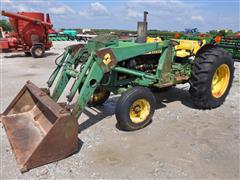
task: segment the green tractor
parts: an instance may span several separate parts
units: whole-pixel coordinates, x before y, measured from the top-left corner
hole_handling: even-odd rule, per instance
[[[150,88],[164,88],[188,82],[190,83],[190,93],[196,106],[201,109],[210,109],[215,108],[223,104],[232,84],[234,71],[234,62],[229,53],[223,49],[207,43],[205,41],[183,40],[168,40],[160,42],[145,43],[146,37],[147,22],[145,17],[143,22],[139,22],[138,27],[138,37],[137,42],[132,40],[119,40],[117,37],[109,35],[102,35],[90,40],[86,45],[79,44],[70,46],[66,48],[62,56],[56,62],[57,66],[47,82],[49,88],[45,89],[40,89],[32,83],[28,81],[24,87],[5,110],[0,118],[3,124],[16,157],[21,173],[35,167],[65,158],[78,150],[78,125],[77,121],[86,106],[95,106],[103,103],[109,98],[110,93],[117,94],[121,94],[116,105],[116,119],[120,128],[127,131],[133,131],[143,128],[149,124],[154,114],[157,102]],[[67,103],[58,103],[59,98],[63,94],[64,90],[68,91],[67,99]],[[66,88],[70,80],[74,80],[71,86],[70,91]],[[71,102],[76,98],[76,102]]]

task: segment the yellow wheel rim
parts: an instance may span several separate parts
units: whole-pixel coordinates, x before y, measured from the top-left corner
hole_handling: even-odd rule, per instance
[[[130,118],[133,123],[140,123],[145,121],[150,113],[150,103],[145,99],[139,99],[135,101],[133,101],[135,102],[131,105],[129,114]]]
[[[230,77],[230,70],[228,66],[229,65],[223,64],[222,65],[218,67],[214,74],[212,81],[212,95],[216,98],[220,98],[225,92],[228,86]]]

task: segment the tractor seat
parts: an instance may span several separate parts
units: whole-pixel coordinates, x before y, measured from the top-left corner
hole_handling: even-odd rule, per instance
[[[198,52],[197,51],[207,42],[203,41],[203,42],[200,46],[199,41],[195,40],[179,40],[177,39],[175,40],[179,42],[179,44],[175,46],[176,56],[182,58],[194,55]]]

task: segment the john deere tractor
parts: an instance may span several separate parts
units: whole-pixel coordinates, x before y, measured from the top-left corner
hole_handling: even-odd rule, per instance
[[[61,57],[56,61],[57,66],[47,82],[47,89],[42,89],[28,81],[19,93],[13,100],[4,112],[0,118],[4,126],[16,157],[17,163],[22,172],[35,167],[64,158],[77,151],[78,147],[78,125],[77,121],[86,106],[94,106],[102,104],[108,99],[111,93],[116,94],[121,94],[116,105],[116,119],[121,129],[128,131],[138,130],[148,125],[153,117],[157,102],[150,88],[154,87],[161,88],[170,87],[175,85],[190,82],[190,93],[196,106],[201,109],[210,109],[215,108],[223,104],[232,84],[234,69],[233,61],[229,53],[213,44],[209,44],[204,41],[184,40],[170,40],[146,43],[146,33],[147,25],[145,12],[144,22],[138,22],[138,36],[137,41],[131,40],[120,40],[116,37],[111,35],[102,35],[90,40],[86,45],[79,44],[66,47],[65,51]],[[67,99],[67,103],[57,103],[64,91],[68,91]],[[70,80],[74,80],[70,90],[66,88]]]

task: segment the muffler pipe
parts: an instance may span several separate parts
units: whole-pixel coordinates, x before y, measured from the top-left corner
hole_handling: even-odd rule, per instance
[[[148,12],[146,11],[144,11],[144,19],[143,21],[139,21],[137,25],[137,38],[136,42],[141,43],[146,43],[147,31],[147,16]]]

